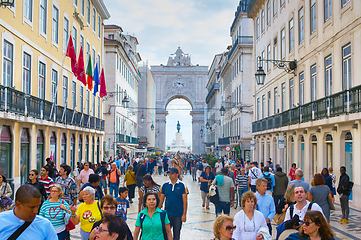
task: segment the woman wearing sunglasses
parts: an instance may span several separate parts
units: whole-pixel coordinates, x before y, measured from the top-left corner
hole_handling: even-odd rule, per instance
[[[127,225],[121,216],[114,215],[110,214],[105,214],[103,220],[102,218],[100,226],[96,228],[96,233],[95,240],[123,240],[127,239]]]
[[[211,240],[234,240],[234,238],[232,238],[233,232],[233,231],[236,227],[233,224],[233,218],[227,215],[219,215],[216,219],[213,225],[213,231],[215,238]]]
[[[258,233],[261,228],[262,231],[266,229],[266,233],[268,233],[267,237],[271,236],[269,234],[267,225],[264,217],[262,213],[256,210],[257,204],[257,198],[253,192],[249,191],[242,195],[241,204],[242,210],[235,215],[233,224],[237,227],[236,228],[233,233],[233,238],[237,240],[241,240],[245,239],[250,240],[259,240],[264,239],[263,235]]]
[[[300,232],[294,233],[287,237],[286,240],[296,240],[300,239],[311,240],[334,240],[334,234],[330,226],[326,221],[323,215],[318,211],[313,210],[311,211],[307,211],[304,217],[301,228],[300,227]]]

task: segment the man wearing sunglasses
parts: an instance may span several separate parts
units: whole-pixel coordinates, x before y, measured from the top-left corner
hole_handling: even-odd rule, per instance
[[[115,213],[117,208],[117,204],[118,204],[116,199],[110,195],[105,195],[101,200],[100,205],[103,215],[115,215]],[[89,240],[94,240],[97,233],[98,232],[102,232],[99,227],[101,224],[103,220],[102,218],[102,220],[95,222],[92,228],[91,233],[89,237]],[[128,226],[127,227],[127,236],[126,240],[131,240],[133,239],[132,234]]]
[[[294,205],[292,205],[287,209],[284,221],[286,223],[285,225],[286,229],[288,229],[293,228],[298,229],[300,225],[300,221],[303,221],[305,215],[308,210],[315,210],[321,212],[323,216],[324,216],[323,212],[320,206],[316,203],[310,203],[307,199],[307,194],[304,188],[300,186],[299,186],[294,189],[294,197],[297,203]]]

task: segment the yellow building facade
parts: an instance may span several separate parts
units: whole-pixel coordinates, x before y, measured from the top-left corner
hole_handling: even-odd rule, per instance
[[[0,68],[0,172],[13,180],[16,188],[28,181],[28,174],[31,169],[40,169],[46,163],[45,159],[50,157],[58,169],[61,163],[66,163],[74,168],[76,162],[82,160],[94,162],[100,162],[103,158],[103,148],[104,122],[102,114],[102,101],[99,96],[99,92],[95,95],[74,76],[71,70],[70,59],[65,56],[69,37],[72,37],[77,57],[78,58],[81,45],[83,49],[85,69],[90,57],[94,72],[95,62],[102,68],[103,42],[103,20],[110,16],[102,0],[17,0],[13,7],[0,8],[1,63]]]

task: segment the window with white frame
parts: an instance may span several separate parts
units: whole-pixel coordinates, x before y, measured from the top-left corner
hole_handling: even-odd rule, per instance
[[[270,0],[268,0],[267,3],[267,25],[270,24],[271,16],[271,11]]]
[[[95,100],[93,97],[92,106],[92,114],[95,118],[96,115],[95,110]]]
[[[96,11],[94,7],[93,10],[93,16],[92,29],[95,33],[96,30]]]
[[[13,65],[14,67],[13,58],[13,44],[5,40],[4,39],[3,63],[3,70],[2,68],[3,74],[3,85],[5,86],[12,87],[13,85]]]
[[[273,0],[273,15],[274,17],[277,13],[277,0]]]
[[[84,17],[85,11],[85,2],[84,1],[86,0],[81,0],[81,13]]]
[[[95,64],[95,49],[92,49],[92,66],[96,65]]]
[[[286,92],[285,83],[282,83],[281,87],[282,89],[281,95],[282,109],[281,108],[282,112],[285,111],[286,107],[285,108],[286,99],[286,95],[285,97]]]
[[[83,53],[83,55],[85,50],[84,45],[84,36],[80,35],[80,46],[82,47]]]
[[[332,15],[332,0],[324,0],[324,22],[326,22]]]
[[[267,47],[267,59],[271,59],[271,46],[270,43]],[[267,61],[267,71],[271,70],[270,69],[270,63],[271,62]]]
[[[316,4],[316,0],[309,0],[311,1],[310,10],[310,34],[314,33],[317,27],[317,22],[316,17],[317,19]]]
[[[305,90],[304,85],[304,72],[302,71],[299,75],[299,104],[302,105],[305,103],[305,100],[304,95],[305,95],[304,88]]]
[[[78,6],[78,0],[73,0],[73,4],[76,6]]]
[[[100,118],[100,102],[101,100],[99,96],[97,98],[97,117]]]
[[[87,22],[90,26],[90,21],[91,15],[90,17],[91,13],[91,5],[90,0],[88,0],[87,3]]]
[[[26,94],[30,94],[31,80],[31,55],[28,54],[24,52],[23,55],[23,92]]]
[[[71,102],[72,100],[71,108],[75,110],[76,106],[76,81],[72,81],[72,94],[71,92],[72,96],[70,97],[72,97]]]
[[[293,18],[291,18],[289,22],[289,52],[291,52],[293,50],[294,46],[294,33],[293,22]]]
[[[268,117],[271,116],[271,92],[270,90],[267,94],[267,107],[268,111],[267,109],[267,115]]]
[[[23,11],[24,17],[31,22],[32,22],[32,18],[33,4],[33,0],[24,0],[23,3],[23,9],[24,7]]]
[[[257,98],[257,119],[255,120],[260,120],[260,98]]]
[[[278,37],[274,38],[273,53],[273,59],[276,60],[277,60],[277,38]]]
[[[69,35],[69,21],[68,19],[64,17],[63,30],[63,48],[66,52],[68,43]]]
[[[55,103],[56,105],[57,103],[57,93],[56,95],[57,88],[58,76],[58,72],[56,70],[52,69],[51,78],[51,101]]]
[[[350,89],[352,86],[351,69],[352,71],[351,64],[351,45],[350,43],[348,44],[342,48],[342,88],[343,90]]]
[[[90,53],[90,45],[87,41],[86,46],[87,46],[86,53],[86,61],[88,62],[89,61]]]
[[[265,116],[265,95],[262,95],[262,118],[266,117]]]
[[[101,36],[101,18],[98,13],[98,38],[102,37]]]
[[[265,14],[264,9],[262,9],[261,14],[261,31],[262,33],[265,29]]]
[[[59,39],[58,38],[59,22],[59,11],[57,7],[53,5],[52,23],[52,41],[57,44],[58,44]]]
[[[239,85],[239,103],[243,102],[242,101],[241,89],[241,85]]]
[[[280,7],[284,5],[285,1],[286,0],[280,0]]]
[[[63,107],[67,107],[68,95],[68,77],[64,76],[63,77],[63,92],[62,90],[63,96]]]
[[[265,59],[265,51],[262,51],[261,54],[261,58],[264,59]],[[261,61],[262,67],[263,69],[264,65],[264,61]]]
[[[98,67],[102,66],[100,64],[100,55],[98,53],[97,57],[97,61]]]
[[[302,6],[298,12],[298,30],[299,44],[303,42],[304,40],[304,11]]]
[[[284,27],[281,31],[281,59],[284,59],[285,57],[286,44],[285,39],[285,29]]]
[[[72,29],[72,34],[74,49],[75,53],[77,53],[77,30],[74,25]]]
[[[240,55],[239,58],[239,71],[241,72],[242,71],[241,64],[241,59],[242,55]]]
[[[324,61],[325,63],[325,96],[328,96],[332,94],[332,55],[330,55],[326,57]]]
[[[79,101],[79,111],[83,113],[84,109],[83,110],[84,98],[83,100],[84,87],[80,85]]]
[[[90,92],[87,88],[86,93],[86,114],[88,114],[89,116],[90,110]]]
[[[47,0],[40,0],[39,5],[39,28],[42,33],[46,34],[47,32]]]
[[[341,0],[341,7],[343,7],[349,2],[351,1],[349,0]]]
[[[38,97],[42,99],[45,99],[45,82],[46,66],[43,62],[39,61],[39,65],[38,82],[38,86],[39,90],[38,93]]]
[[[256,22],[256,38],[260,37],[259,36],[259,17],[257,17]]]
[[[315,64],[313,65],[312,65],[310,69],[311,75],[311,101],[315,101],[317,98],[317,71],[316,64]]]
[[[278,112],[278,88],[276,88],[278,87],[274,88],[274,114],[277,114]]]
[[[295,107],[294,106],[294,80],[292,77],[289,81],[289,108]]]

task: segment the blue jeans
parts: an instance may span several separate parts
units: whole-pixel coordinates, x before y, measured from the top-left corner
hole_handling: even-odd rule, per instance
[[[245,188],[241,190],[238,190],[238,194],[239,204],[241,207],[241,201],[243,193],[246,193],[248,191],[248,187]]]
[[[84,240],[88,240],[90,235],[90,232],[86,232],[81,229],[80,230],[81,239]]]
[[[256,185],[250,185],[251,191],[255,193],[256,191],[257,193],[257,190]]]
[[[67,231],[65,230],[59,233],[58,234],[57,232],[58,240],[65,240],[67,235]]]
[[[112,196],[116,197],[114,198],[118,197],[119,185],[119,184],[114,183],[110,182],[109,186],[110,192],[109,194]],[[113,196],[113,192],[114,190],[114,194]]]
[[[220,200],[219,204],[215,205],[216,215],[217,216],[222,213],[222,210],[224,214],[229,215],[230,213],[230,202],[221,202]]]

